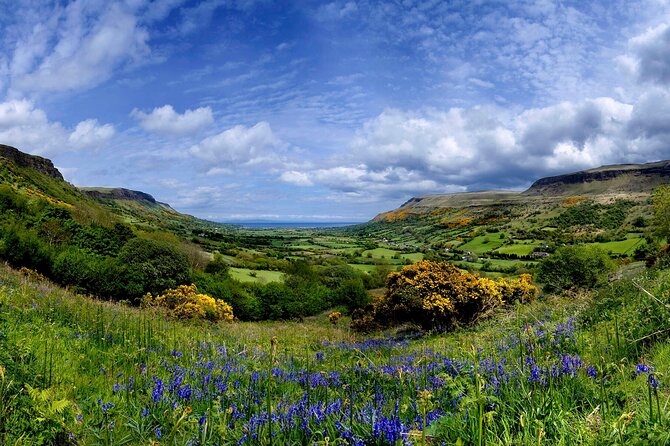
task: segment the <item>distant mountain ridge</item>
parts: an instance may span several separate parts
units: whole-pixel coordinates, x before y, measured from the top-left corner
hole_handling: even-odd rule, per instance
[[[499,190],[466,192],[447,194],[431,194],[414,197],[408,200],[397,209],[379,214],[372,221],[392,221],[403,216],[414,214],[425,214],[440,208],[471,208],[525,204],[537,201],[561,200],[571,196],[583,196],[587,197],[644,199],[658,186],[670,184],[670,160],[640,164],[630,164],[608,165],[596,168],[538,179],[524,192]]]
[[[543,178],[534,182],[524,194],[530,195],[537,194],[560,195],[574,192],[570,186],[581,185],[584,193],[600,193],[604,191],[617,192],[649,192],[660,185],[670,183],[670,159],[646,164],[631,164],[609,165],[587,170],[561,175]]]
[[[119,199],[139,201],[146,201],[155,204],[157,202],[153,196],[147,193],[123,188],[99,188],[79,187],[78,189],[84,193],[93,197],[104,199]]]

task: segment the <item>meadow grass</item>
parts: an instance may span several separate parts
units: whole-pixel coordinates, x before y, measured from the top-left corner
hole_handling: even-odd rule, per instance
[[[500,233],[491,233],[475,237],[471,240],[463,244],[458,247],[460,250],[473,252],[477,254],[482,254],[499,248],[506,240],[500,238]]]
[[[0,444],[45,444],[120,445],[127,444],[202,445],[257,444],[261,445],[538,444],[668,444],[668,394],[665,372],[670,366],[670,346],[665,342],[632,339],[615,303],[606,303],[620,292],[600,298],[608,310],[592,311],[593,297],[587,293],[545,297],[532,304],[507,307],[475,327],[463,327],[451,333],[414,336],[407,330],[366,338],[349,330],[346,318],[332,325],[325,314],[302,321],[218,324],[174,322],[161,313],[93,300],[61,289],[47,281],[24,276],[1,265],[0,282]],[[670,280],[664,275],[635,280],[663,300]],[[631,285],[631,298],[653,300]]]
[[[246,268],[231,267],[229,271],[231,278],[243,282],[267,283],[272,282],[283,282],[285,274],[279,271],[259,270],[253,270]]]
[[[629,255],[633,253],[637,247],[641,245],[644,241],[644,238],[636,237],[632,238],[627,238],[624,240],[598,243],[594,243],[591,245],[600,247],[606,251],[615,254],[622,254]]]
[[[543,244],[539,242],[530,242],[528,243],[515,243],[510,245],[506,245],[502,246],[495,250],[496,253],[507,254],[515,254],[521,256],[527,256],[531,254],[534,250]]]

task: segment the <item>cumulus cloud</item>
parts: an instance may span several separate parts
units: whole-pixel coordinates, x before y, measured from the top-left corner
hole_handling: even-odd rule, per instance
[[[110,124],[99,125],[97,119],[88,119],[77,124],[73,132],[69,135],[68,140],[74,147],[81,148],[93,148],[110,140],[115,134],[115,128]]]
[[[453,108],[445,111],[431,110],[409,111],[387,110],[365,124],[351,144],[348,161],[329,168],[306,170],[287,170],[281,174],[280,180],[291,184],[306,185],[317,184],[349,196],[368,193],[383,197],[397,197],[409,195],[483,189],[494,187],[522,188],[540,177],[615,163],[651,161],[670,157],[670,93],[659,89],[644,95],[634,104],[628,104],[606,97],[573,102],[565,102],[546,107],[530,109],[514,114],[507,110],[491,107]]]
[[[199,143],[190,147],[190,153],[194,156],[211,164],[220,165],[253,166],[265,163],[276,162],[279,158],[279,154],[288,146],[273,133],[269,123],[262,121],[251,127],[239,125],[204,139]]]
[[[20,93],[72,91],[94,87],[108,79],[115,70],[128,63],[139,62],[151,52],[148,46],[148,32],[139,23],[132,11],[122,4],[93,3],[80,1],[68,3],[66,8],[56,7],[51,11],[42,11],[49,14],[50,19],[36,25],[13,43],[13,58],[8,62],[11,79],[10,86],[12,90]]]
[[[212,110],[210,107],[202,107],[194,110],[188,109],[182,114],[177,113],[171,105],[166,105],[153,109],[149,114],[136,109],[131,112],[131,116],[135,118],[139,121],[142,128],[150,132],[164,134],[185,134],[197,132],[211,125],[214,121]]]
[[[70,132],[59,122],[51,122],[44,111],[35,107],[33,102],[26,100],[10,100],[0,104],[0,142],[17,147],[22,150],[35,154],[49,155],[66,151],[93,147],[105,143],[115,135],[115,128],[109,124],[100,125],[97,120],[93,119],[82,121]]]
[[[655,83],[663,85],[670,85],[670,24],[661,24],[631,39],[629,43],[632,50],[632,56],[625,56],[621,59],[624,63],[635,71],[638,76],[640,81]]]

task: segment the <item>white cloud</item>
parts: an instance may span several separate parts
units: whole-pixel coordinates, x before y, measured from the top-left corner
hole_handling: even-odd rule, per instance
[[[303,172],[292,170],[293,171],[288,171],[281,173],[280,180],[286,183],[292,184],[300,186],[312,186],[313,182],[310,179],[308,174]]]
[[[33,102],[26,100],[10,100],[0,104],[0,142],[17,147],[21,150],[36,154],[47,155],[59,153],[66,151],[92,147],[105,143],[115,135],[114,127],[109,124],[99,125],[97,120],[93,119],[82,121],[70,132],[59,122],[51,122],[44,111],[35,107]]]
[[[139,121],[142,128],[150,132],[165,134],[184,134],[197,132],[211,125],[214,121],[212,110],[210,107],[202,107],[194,110],[188,109],[182,114],[177,113],[171,105],[163,105],[165,106],[155,108],[148,114],[134,108],[130,115]]]
[[[548,107],[528,109],[515,114],[508,110],[491,107],[453,108],[442,112],[434,109],[415,111],[387,110],[365,124],[352,142],[347,160],[330,161],[338,165],[320,169],[292,169],[281,174],[280,180],[294,184],[323,186],[349,198],[368,196],[379,198],[504,187],[519,188],[540,177],[594,167],[605,164],[647,161],[670,158],[670,92],[658,90],[642,96],[636,104],[628,104],[606,97],[574,102],[564,102]]]
[[[93,148],[108,141],[115,135],[115,128],[110,124],[99,125],[97,119],[89,119],[78,123],[78,124],[73,132],[69,135],[68,140],[74,147],[81,148]]]
[[[269,123],[262,121],[251,127],[246,127],[242,125],[238,125],[215,135],[206,138],[189,149],[191,154],[209,163],[225,165],[250,166],[279,161],[279,154],[288,146],[273,133]]]
[[[628,56],[624,56],[619,59],[626,66],[634,70],[638,76],[639,81],[655,83],[663,85],[670,85],[670,24],[664,23],[648,30],[644,33],[633,38],[629,42],[633,54]]]
[[[39,22],[14,43],[12,60],[9,64],[11,78],[10,87],[15,93],[22,94],[41,92],[73,91],[93,87],[109,79],[115,70],[129,63],[140,63],[150,52],[148,45],[148,33],[139,23],[132,10],[120,3],[116,3],[73,1],[64,8],[57,6],[45,13],[49,14],[49,21]]]
[[[22,150],[37,154],[51,153],[63,149],[62,143],[67,140],[67,132],[60,123],[49,122],[46,114],[42,109],[37,109],[31,101],[23,100],[12,100],[0,104],[0,140],[4,144],[12,145]]]

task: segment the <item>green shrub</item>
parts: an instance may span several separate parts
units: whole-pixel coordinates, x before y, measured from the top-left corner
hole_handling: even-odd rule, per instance
[[[556,291],[574,288],[593,288],[607,282],[609,273],[615,266],[608,255],[602,248],[595,246],[565,246],[556,250],[554,254],[546,258],[540,263],[538,271],[538,281],[544,283],[546,291]]]
[[[24,266],[38,271],[44,274],[49,275],[51,271],[51,265],[52,251],[35,233],[26,230],[17,225],[4,231],[4,235],[0,243],[0,257],[4,259],[13,266],[18,267]]]
[[[158,294],[164,290],[174,288],[179,285],[191,283],[191,276],[188,258],[176,247],[167,243],[141,238],[135,238],[128,241],[123,247],[118,256],[118,260],[129,268],[133,277],[137,280],[143,291]]]

